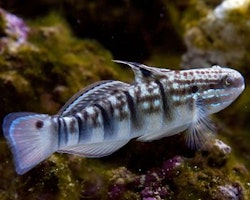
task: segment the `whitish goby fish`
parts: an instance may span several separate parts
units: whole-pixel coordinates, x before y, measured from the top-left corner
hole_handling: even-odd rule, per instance
[[[196,148],[203,144],[211,133],[211,124],[207,116],[223,109],[229,105],[241,94],[245,87],[244,79],[240,73],[232,69],[215,66],[208,68],[175,71],[166,69],[150,67],[145,65],[131,62],[119,61],[114,62],[126,64],[131,67],[135,74],[135,81],[131,84],[113,80],[102,81],[93,84],[73,96],[59,112],[58,114],[52,116],[45,114],[41,114],[22,112],[8,114],[5,118],[3,124],[3,132],[9,143],[13,154],[17,173],[22,175],[55,152],[67,153],[74,154],[86,157],[100,157],[109,155],[123,146],[135,137],[140,141],[150,141],[173,135],[186,130],[186,137],[188,145],[192,148]]]

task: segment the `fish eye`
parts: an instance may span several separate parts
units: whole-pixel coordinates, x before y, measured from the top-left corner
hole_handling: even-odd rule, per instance
[[[231,77],[227,75],[223,78],[223,81],[225,86],[229,86],[233,84],[233,80],[232,77]]]

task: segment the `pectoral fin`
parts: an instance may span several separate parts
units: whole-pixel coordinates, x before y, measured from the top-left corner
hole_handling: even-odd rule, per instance
[[[198,97],[196,101],[195,99],[195,107],[193,116],[193,120],[186,132],[186,142],[188,147],[192,149],[198,149],[202,147],[206,142],[210,141],[213,137],[215,132],[215,128],[206,111],[201,99],[199,98]]]

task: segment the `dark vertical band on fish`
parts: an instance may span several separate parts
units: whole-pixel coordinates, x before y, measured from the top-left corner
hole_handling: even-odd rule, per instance
[[[67,135],[68,133],[66,124],[64,119],[60,117],[58,119],[58,145],[59,147],[63,147],[63,146],[67,145]]]
[[[135,130],[139,128],[140,127],[139,120],[136,109],[135,104],[133,98],[128,91],[124,91],[124,93],[126,97],[128,106],[130,113],[131,118],[130,119],[132,127],[132,129],[136,129]]]
[[[164,114],[164,117],[165,115],[166,119],[171,119],[171,117],[172,119],[170,106],[167,99],[165,90],[164,89],[163,84],[159,81],[161,80],[155,80],[155,83],[158,85],[160,92],[162,100],[162,106]]]
[[[102,119],[103,119],[104,139],[111,138],[113,135],[113,125],[110,117],[105,109],[99,104],[95,103],[94,106],[95,106],[101,111]]]

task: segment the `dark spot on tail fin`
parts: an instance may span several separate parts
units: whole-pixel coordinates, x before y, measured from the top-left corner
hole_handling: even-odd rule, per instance
[[[35,125],[37,129],[41,129],[44,125],[44,122],[40,120],[38,120]]]
[[[23,174],[31,169],[44,160],[57,150],[57,146],[56,145],[57,141],[54,136],[55,132],[51,131],[52,122],[49,115],[44,114],[26,113],[21,112],[19,113],[10,113],[4,118],[2,127],[4,135],[10,146],[13,155],[17,173],[19,174]]]

